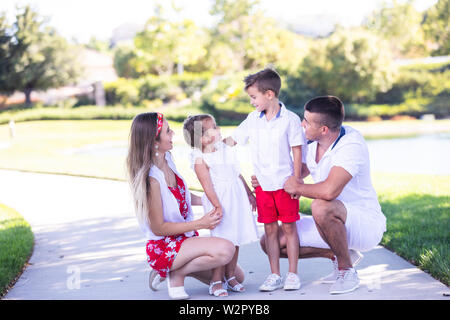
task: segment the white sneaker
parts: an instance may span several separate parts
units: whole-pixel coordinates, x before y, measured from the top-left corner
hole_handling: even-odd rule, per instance
[[[300,279],[299,278],[297,274],[289,272],[286,277],[284,285],[284,290],[296,290],[300,289],[301,285]]]
[[[332,273],[321,279],[321,283],[326,284],[334,283],[336,281],[338,274],[338,263],[336,257],[334,257],[336,259],[332,260],[333,268],[333,269]],[[352,249],[350,250],[349,251],[350,259],[353,267],[355,267],[362,260],[363,256],[360,252]]]
[[[353,291],[359,287],[359,282],[360,282],[356,271],[353,267],[349,269],[343,270],[339,270],[337,278],[335,282],[331,287],[329,293],[332,294],[339,294],[348,293]]]
[[[272,274],[268,276],[264,282],[259,288],[260,291],[273,291],[282,287],[282,279],[279,275],[275,274]]]

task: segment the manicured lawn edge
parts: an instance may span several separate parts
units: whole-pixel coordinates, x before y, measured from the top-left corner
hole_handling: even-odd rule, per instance
[[[18,280],[25,269],[32,254],[34,246],[34,236],[30,226],[20,214],[15,210],[0,203],[0,299],[6,295],[6,294]]]

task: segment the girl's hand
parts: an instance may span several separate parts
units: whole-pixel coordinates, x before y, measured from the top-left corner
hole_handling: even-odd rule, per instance
[[[221,220],[223,215],[223,210],[221,206],[220,205],[216,207],[215,208],[213,211],[216,215],[218,215]]]
[[[248,198],[252,208],[252,211],[256,211],[257,207],[256,201],[256,197],[251,193],[249,195],[248,193]]]

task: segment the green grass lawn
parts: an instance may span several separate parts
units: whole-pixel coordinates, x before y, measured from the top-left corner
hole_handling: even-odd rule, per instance
[[[16,123],[16,137],[10,141],[8,125],[0,125],[0,168],[16,169],[30,171],[47,172],[125,180],[125,154],[110,154],[106,153],[94,154],[78,151],[110,146],[126,149],[131,120],[82,120],[78,121],[41,121]],[[383,245],[421,268],[448,285],[450,280],[449,234],[450,230],[450,176],[413,175],[409,174],[390,174],[375,172],[373,178],[375,188],[379,196],[380,202],[387,219],[387,231],[382,241]],[[443,132],[450,132],[450,120],[440,120],[435,122],[415,121],[393,121],[354,123],[348,123],[361,131],[366,138],[394,136],[409,136],[422,133]],[[181,123],[170,122],[171,127],[175,130],[174,145],[174,155],[177,150],[185,150],[185,153],[176,153],[175,161],[178,169],[187,180],[190,188],[194,190],[202,190],[189,163],[189,155],[181,131]],[[248,180],[252,172],[251,163],[241,163],[243,174]],[[301,202],[301,212],[310,212],[310,201],[304,198]],[[222,136],[228,136],[234,127],[222,127]]]
[[[31,255],[34,241],[33,234],[29,225],[18,212],[0,203],[0,298],[4,295],[9,286],[21,272],[25,264]]]

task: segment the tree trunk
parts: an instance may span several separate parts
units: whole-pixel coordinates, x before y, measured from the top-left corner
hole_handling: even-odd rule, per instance
[[[27,106],[31,106],[31,95],[32,89],[28,89],[28,88],[24,90],[25,98],[25,105]]]

